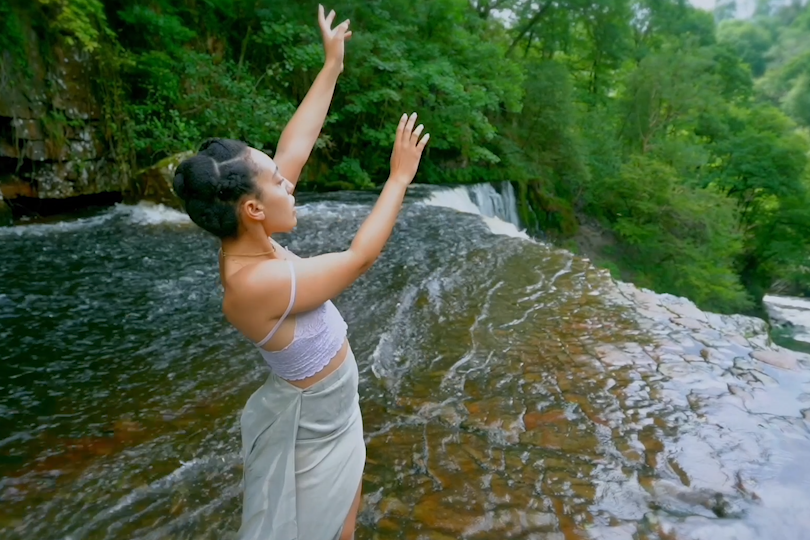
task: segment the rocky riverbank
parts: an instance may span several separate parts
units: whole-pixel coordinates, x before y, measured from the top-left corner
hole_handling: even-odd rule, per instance
[[[120,193],[128,190],[131,181],[126,156],[115,155],[114,135],[108,110],[98,96],[103,93],[99,86],[104,80],[105,74],[98,60],[75,44],[58,37],[51,43],[43,43],[28,12],[22,10],[17,14],[23,38],[15,51],[0,51],[0,198],[0,225],[8,224],[9,207],[19,207],[21,213],[25,208],[41,206],[40,201],[53,201],[107,193]]]
[[[528,359],[523,365],[495,366],[487,383],[473,385],[464,401],[428,394],[400,398],[401,415],[412,420],[387,433],[372,433],[369,438],[371,485],[392,474],[402,476],[410,489],[406,498],[366,493],[367,521],[375,523],[380,539],[404,530],[420,531],[437,540],[465,537],[562,539],[571,537],[606,538],[617,540],[676,538],[705,539],[806,538],[801,531],[810,531],[810,518],[793,510],[810,502],[800,479],[809,472],[801,457],[810,453],[806,432],[810,421],[810,356],[788,350],[771,342],[764,320],[736,315],[726,316],[703,312],[687,300],[618,283],[607,289],[611,302],[624,307],[641,331],[635,340],[616,327],[614,343],[606,343],[596,328],[593,348],[586,333],[554,348],[548,342],[540,352],[546,365],[563,350],[566,358],[553,376]],[[506,396],[501,387],[516,376],[520,383]],[[588,523],[584,515],[604,516]],[[582,393],[583,387],[593,387],[593,393]]]
[[[460,189],[433,198],[429,189],[423,203],[408,204],[384,257],[361,282],[336,300],[350,324],[350,338],[358,360],[368,460],[364,480],[365,499],[357,537],[362,540],[417,538],[526,539],[695,540],[805,540],[809,524],[800,510],[810,505],[806,479],[810,473],[810,358],[774,345],[761,319],[705,313],[686,300],[618,283],[586,260],[527,237],[512,224],[449,211],[445,206],[475,209]],[[140,537],[228,538],[238,527],[240,502],[239,410],[266,375],[254,347],[226,328],[221,318],[214,245],[182,213],[143,203],[121,206],[81,220],[1,231],[8,254],[0,275],[10,290],[0,302],[8,344],[0,378],[0,409],[16,411],[4,451],[15,458],[0,463],[0,534],[3,538]],[[354,192],[302,200],[297,231],[279,240],[304,257],[347,244],[375,200]],[[43,355],[38,335],[52,335],[53,354]]]

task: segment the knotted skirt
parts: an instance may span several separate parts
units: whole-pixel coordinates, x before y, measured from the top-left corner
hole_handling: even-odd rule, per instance
[[[362,478],[366,454],[358,391],[358,370],[353,352],[349,349],[346,358],[339,368],[308,388],[302,390],[272,373],[266,381],[248,400],[241,416],[241,427],[244,462],[244,484],[242,522],[238,534],[239,540],[335,540],[339,537]]]

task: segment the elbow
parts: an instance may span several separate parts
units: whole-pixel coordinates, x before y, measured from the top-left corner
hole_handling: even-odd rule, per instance
[[[354,249],[348,249],[352,257],[353,266],[358,277],[368,271],[376,261],[378,254],[368,253],[364,253],[363,251]]]
[[[373,265],[376,259],[373,259],[366,262],[360,266],[359,271],[359,275],[361,275],[367,272]]]

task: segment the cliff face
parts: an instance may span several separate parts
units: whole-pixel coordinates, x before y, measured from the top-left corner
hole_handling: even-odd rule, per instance
[[[89,54],[63,42],[44,44],[30,23],[24,27],[26,39],[16,54],[11,51],[0,51],[0,191],[7,204],[13,207],[16,199],[63,199],[83,195],[124,191],[129,183],[125,169],[114,163],[105,137],[101,103],[94,94],[95,82],[99,76],[98,65]]]

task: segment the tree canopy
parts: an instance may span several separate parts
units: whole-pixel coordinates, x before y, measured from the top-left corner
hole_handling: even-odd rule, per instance
[[[432,183],[513,182],[519,195],[522,219],[530,230],[575,246],[585,222],[612,239],[591,256],[624,278],[661,291],[689,297],[708,309],[723,311],[755,310],[765,292],[780,284],[795,292],[810,292],[810,202],[808,198],[810,134],[810,10],[805,2],[760,2],[752,19],[735,19],[726,1],[713,13],[694,8],[684,0],[440,0],[414,3],[403,0],[342,0],[332,6],[340,19],[351,18],[354,33],[329,118],[302,178],[301,189],[370,189],[385,181],[395,120],[405,111],[417,110],[433,136],[416,181]],[[115,88],[124,108],[119,131],[142,166],[195,146],[206,136],[236,137],[271,153],[283,127],[303,97],[323,61],[314,1],[238,0],[37,0],[28,4],[1,8],[5,36],[13,36],[15,14],[28,9],[47,15],[43,31],[57,33],[113,61],[120,84]]]

